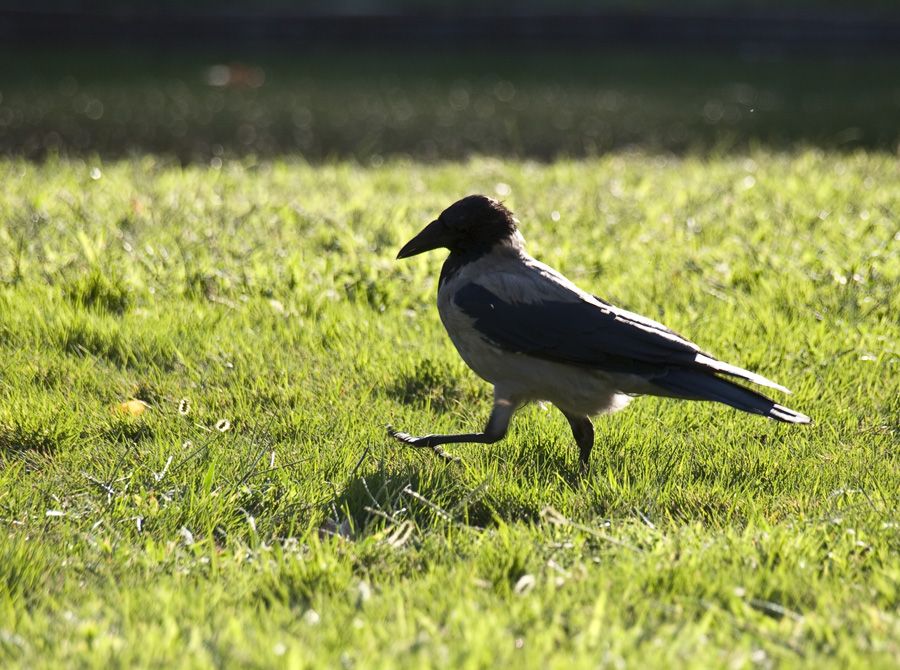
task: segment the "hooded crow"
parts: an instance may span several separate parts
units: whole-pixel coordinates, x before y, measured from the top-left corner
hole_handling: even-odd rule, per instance
[[[482,195],[471,195],[451,205],[400,250],[398,260],[442,247],[451,251],[440,273],[437,301],[440,318],[466,365],[494,386],[494,405],[484,432],[416,437],[388,428],[391,436],[408,445],[433,449],[444,458],[450,458],[439,446],[450,443],[493,443],[505,437],[513,412],[530,401],[548,401],[562,411],[573,432],[582,466],[587,466],[595,436],[590,417],[623,409],[636,395],[653,395],[682,399],[715,401],[786,423],[809,423],[809,418],[727,378],[732,377],[788,393],[786,388],[760,375],[718,360],[660,323],[615,306],[577,287],[560,273],[527,255],[513,215],[502,203]]]

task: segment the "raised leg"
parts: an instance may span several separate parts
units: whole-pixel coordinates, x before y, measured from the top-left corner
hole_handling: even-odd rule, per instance
[[[592,423],[589,417],[572,414],[562,411],[568,421],[571,428],[577,445],[579,449],[579,458],[583,468],[588,468],[590,456],[594,443],[594,431]]]
[[[499,398],[495,397],[495,402],[490,416],[483,432],[479,433],[451,434],[434,434],[417,437],[396,430],[388,425],[388,435],[411,447],[432,449],[437,455],[446,460],[459,460],[443,450],[440,445],[455,443],[477,443],[490,444],[499,441],[506,435],[511,418],[516,408],[516,403],[507,399]]]

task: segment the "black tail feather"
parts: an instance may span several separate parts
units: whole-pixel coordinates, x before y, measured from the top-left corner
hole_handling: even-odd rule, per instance
[[[764,395],[723,378],[711,374],[693,370],[669,370],[666,374],[653,379],[652,383],[664,391],[666,395],[684,399],[705,400],[720,402],[746,412],[762,415],[785,423],[810,423],[810,417],[778,404]]]

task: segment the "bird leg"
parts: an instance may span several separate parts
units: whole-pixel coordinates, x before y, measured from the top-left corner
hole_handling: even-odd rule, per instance
[[[572,414],[562,411],[567,420],[571,428],[577,445],[579,449],[579,458],[583,469],[587,469],[591,452],[594,444],[594,431],[592,423],[588,416],[581,416]]]
[[[449,461],[458,461],[459,458],[448,453],[442,449],[441,445],[453,443],[474,443],[491,444],[500,440],[506,435],[511,418],[516,408],[516,404],[508,400],[502,399],[496,399],[490,416],[483,432],[479,433],[451,434],[434,434],[417,437],[396,430],[388,425],[388,435],[407,445],[418,448],[427,448],[443,459]]]

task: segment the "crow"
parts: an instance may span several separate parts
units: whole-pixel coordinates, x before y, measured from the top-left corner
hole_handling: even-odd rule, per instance
[[[442,247],[450,250],[440,275],[437,299],[439,315],[460,356],[473,371],[494,386],[494,406],[483,432],[415,437],[388,427],[389,435],[407,445],[431,449],[444,458],[455,460],[440,447],[450,443],[494,443],[505,437],[514,411],[531,401],[548,401],[557,407],[567,419],[579,450],[580,464],[586,469],[595,439],[591,416],[622,410],[636,395],[651,395],[682,399],[715,401],[786,423],[809,423],[811,419],[727,378],[735,378],[788,393],[786,388],[758,374],[721,361],[658,322],[615,306],[581,289],[557,271],[527,255],[515,217],[502,203],[482,195],[471,195],[452,204],[399,251],[398,260]]]

